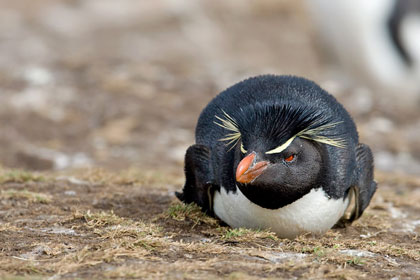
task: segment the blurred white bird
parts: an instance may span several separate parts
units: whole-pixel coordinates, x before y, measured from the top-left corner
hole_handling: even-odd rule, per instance
[[[355,77],[362,81],[381,89],[398,93],[405,91],[404,95],[420,96],[420,0],[355,0],[351,1],[345,0],[307,0],[306,4],[320,32],[326,48],[336,56],[341,66]]]

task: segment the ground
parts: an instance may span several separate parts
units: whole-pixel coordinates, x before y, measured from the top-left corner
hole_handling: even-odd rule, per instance
[[[12,1],[0,0],[0,245],[0,279],[180,278],[195,279],[223,278],[236,279],[256,278],[411,279],[419,278],[420,245],[418,239],[420,227],[420,116],[417,103],[367,86],[343,73],[324,50],[302,1],[194,1],[66,0]],[[263,73],[294,74],[313,79],[330,92],[348,109],[357,124],[361,142],[368,144],[374,152],[376,167],[375,175],[379,188],[371,204],[360,220],[345,228],[333,228],[324,237],[301,236],[294,240],[283,240],[268,231],[252,231],[244,229],[231,229],[204,215],[194,205],[181,205],[173,194],[183,186],[183,158],[186,148],[194,142],[194,127],[200,111],[216,94],[228,86],[249,76]]]
[[[72,278],[125,279],[129,278],[200,279],[224,278],[231,279],[258,279],[262,277],[291,279],[306,278],[360,279],[365,278],[388,279],[414,279],[420,275],[418,264],[420,260],[418,218],[420,199],[420,179],[380,176],[380,188],[371,205],[360,220],[345,228],[333,228],[324,237],[301,236],[294,240],[280,239],[270,232],[231,228],[221,225],[219,221],[205,215],[195,205],[183,205],[174,198],[174,190],[178,189],[183,179],[152,172],[145,173],[133,170],[117,174],[98,170],[69,175],[42,175],[19,171],[3,170],[1,175],[2,189],[0,194],[2,221],[0,228],[0,240],[2,247],[0,254],[1,276],[5,279],[34,279],[63,279]]]

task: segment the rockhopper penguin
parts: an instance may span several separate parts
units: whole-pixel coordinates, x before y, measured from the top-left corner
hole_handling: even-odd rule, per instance
[[[201,113],[196,128],[196,143],[188,148],[185,158],[185,171],[186,181],[182,193],[177,193],[178,198],[185,203],[195,202],[206,212],[219,218],[230,226],[272,230],[281,237],[292,238],[300,234],[308,232],[319,234],[324,233],[333,226],[343,217],[353,194],[355,203],[349,222],[359,218],[369,203],[376,189],[376,184],[373,179],[373,156],[368,146],[359,143],[355,124],[348,113],[336,99],[313,82],[300,77],[265,75],[245,80],[227,89],[214,98]]]

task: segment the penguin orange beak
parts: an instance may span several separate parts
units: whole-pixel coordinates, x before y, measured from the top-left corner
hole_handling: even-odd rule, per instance
[[[268,162],[266,161],[262,161],[255,163],[254,162],[256,156],[255,152],[253,152],[241,160],[237,168],[236,173],[236,181],[240,183],[249,183],[253,181],[259,176],[261,175],[266,168],[268,164]]]

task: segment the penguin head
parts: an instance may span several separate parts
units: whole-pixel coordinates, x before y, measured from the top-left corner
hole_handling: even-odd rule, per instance
[[[322,111],[300,104],[272,104],[256,103],[241,110],[235,117],[224,114],[225,118],[218,117],[220,126],[223,126],[230,131],[223,140],[227,142],[234,151],[234,161],[233,170],[237,186],[248,199],[259,206],[270,209],[276,209],[287,205],[297,200],[309,192],[313,188],[320,187],[327,174],[328,163],[330,155],[326,145],[342,149],[345,145],[345,140],[338,136],[335,128],[340,125],[340,121],[335,120]]]

